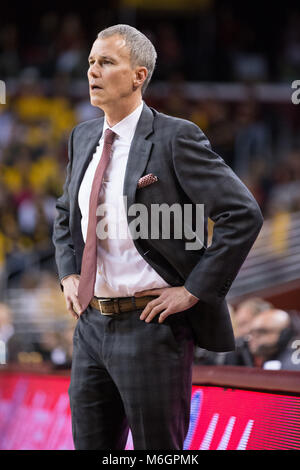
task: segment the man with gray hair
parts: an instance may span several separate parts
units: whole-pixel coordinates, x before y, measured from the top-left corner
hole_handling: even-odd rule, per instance
[[[146,105],[142,98],[155,67],[156,53],[154,46],[140,31],[128,25],[115,25],[100,32],[92,47],[89,57],[88,79],[91,103],[104,111],[104,117],[79,124],[72,131],[69,141],[69,160],[63,193],[56,203],[57,212],[53,234],[59,277],[69,312],[78,319],[74,333],[71,379],[69,393],[72,416],[72,431],[76,449],[124,449],[130,428],[135,449],[183,449],[189,426],[194,345],[213,351],[228,351],[234,349],[234,338],[225,296],[257,236],[262,224],[262,216],[253,196],[220,157],[213,152],[205,135],[196,125],[188,121],[165,115]],[[132,210],[137,204],[151,214],[152,205],[166,204],[171,208],[176,202],[183,210],[185,205],[204,205],[204,235],[201,246],[192,250],[186,248],[186,236],[154,237],[136,237],[137,225]],[[213,243],[207,248],[207,217],[215,221]],[[127,235],[105,237],[102,228],[104,204],[109,232]],[[155,232],[161,235],[164,231],[163,220],[157,218]],[[194,214],[186,223],[192,228],[195,224]],[[113,207],[118,207],[118,218],[114,216]]]

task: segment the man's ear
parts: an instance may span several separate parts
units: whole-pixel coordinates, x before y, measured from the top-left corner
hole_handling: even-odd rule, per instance
[[[133,81],[133,85],[134,89],[136,89],[143,84],[147,77],[148,73],[148,71],[146,67],[138,67],[135,72],[135,76]]]

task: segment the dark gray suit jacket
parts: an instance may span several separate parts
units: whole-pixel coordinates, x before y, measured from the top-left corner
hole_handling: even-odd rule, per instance
[[[134,203],[143,203],[150,210],[151,204],[164,204],[205,204],[205,242],[203,248],[191,251],[185,249],[186,238],[177,239],[173,236],[169,239],[135,239],[134,243],[141,256],[172,286],[183,286],[201,300],[186,313],[194,334],[195,343],[202,348],[215,351],[229,351],[235,348],[232,326],[225,297],[261,228],[263,219],[257,203],[247,188],[218,155],[212,151],[209,141],[197,125],[189,121],[169,116],[159,112],[144,103],[131,146],[126,169],[123,192],[127,199],[128,208]],[[57,214],[54,225],[53,240],[56,250],[56,260],[60,281],[64,276],[74,273],[80,274],[84,243],[81,230],[81,214],[78,204],[78,191],[86,169],[92,157],[102,133],[103,117],[78,124],[72,131],[69,141],[69,160],[63,194],[56,202]],[[137,188],[139,177],[150,173],[157,175],[158,181],[143,188]],[[207,233],[207,216],[215,222],[212,244],[206,249]],[[128,224],[136,217],[127,215]]]

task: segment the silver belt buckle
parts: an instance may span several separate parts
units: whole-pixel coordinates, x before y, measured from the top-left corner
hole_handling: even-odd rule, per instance
[[[113,313],[114,312],[110,313],[107,313],[102,311],[101,301],[102,302],[108,302],[113,300],[110,298],[107,299],[102,299],[104,300],[96,299],[98,300],[98,304],[100,309],[100,313],[103,315],[112,315]]]

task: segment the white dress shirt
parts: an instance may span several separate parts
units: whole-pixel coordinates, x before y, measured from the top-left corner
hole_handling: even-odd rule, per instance
[[[144,260],[137,250],[130,235],[123,200],[123,186],[126,167],[129,151],[136,127],[142,111],[143,105],[143,100],[134,111],[111,128],[104,118],[103,132],[91,161],[86,171],[79,190],[78,201],[82,216],[81,223],[82,234],[85,242],[87,232],[90,194],[94,175],[102,153],[105,129],[109,128],[116,133],[112,147],[110,161],[105,172],[99,196],[99,204],[106,204],[106,214],[102,213],[105,218],[99,216],[97,220],[97,268],[94,295],[98,297],[122,297],[133,296],[135,292],[148,289],[169,287],[168,283]],[[112,236],[100,239],[98,230],[101,224],[105,226],[105,219],[107,223],[106,228]]]

